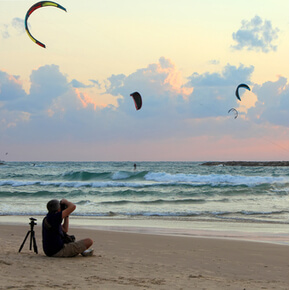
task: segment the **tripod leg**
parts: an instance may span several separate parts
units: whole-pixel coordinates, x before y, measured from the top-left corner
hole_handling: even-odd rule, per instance
[[[36,242],[35,233],[33,230],[32,234],[33,240],[33,245],[34,251],[37,255],[38,253],[37,245]]]
[[[25,243],[27,238],[28,238],[28,236],[30,233],[30,231],[28,231],[24,239],[24,240],[19,249],[19,251],[20,253]]]
[[[31,230],[30,241],[30,248],[28,249],[32,250],[32,246],[33,236],[33,230]]]

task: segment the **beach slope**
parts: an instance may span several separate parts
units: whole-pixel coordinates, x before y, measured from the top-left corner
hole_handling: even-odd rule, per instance
[[[288,259],[289,255],[288,246],[263,243],[217,239],[168,236],[102,231],[74,228],[70,232],[78,238],[91,237],[94,241],[95,254],[91,257],[59,258],[49,258],[43,254],[41,242],[41,231],[38,225],[35,230],[39,254],[29,250],[29,241],[27,240],[21,252],[17,252],[29,228],[22,225],[0,225],[1,236],[0,267],[0,289],[160,289],[288,289],[289,273]]]

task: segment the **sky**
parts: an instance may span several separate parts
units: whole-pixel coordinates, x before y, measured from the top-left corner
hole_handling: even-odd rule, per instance
[[[52,7],[43,7],[33,12],[28,19],[29,30],[35,38],[45,44],[46,48],[40,47],[29,38],[25,30],[24,21],[27,10],[38,1],[22,0],[0,0],[0,159],[10,161],[164,161],[289,160],[289,0],[275,0],[138,0],[88,0],[84,2],[73,0],[57,0],[68,12]],[[137,111],[130,94],[136,91],[142,95],[143,107]],[[235,90],[240,83],[246,83],[252,90],[240,89],[241,102],[235,97]],[[227,112],[233,107],[239,112],[236,120],[232,112]]]

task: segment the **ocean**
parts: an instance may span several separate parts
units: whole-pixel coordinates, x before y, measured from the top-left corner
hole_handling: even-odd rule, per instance
[[[214,229],[224,226],[236,229],[240,227],[246,228],[281,229],[288,229],[289,221],[289,167],[257,167],[235,166],[202,166],[200,162],[137,162],[136,171],[132,162],[8,162],[0,166],[0,216],[43,216],[47,213],[46,204],[50,199],[60,199],[65,198],[77,205],[77,210],[71,215],[96,224],[100,221],[104,224],[109,221],[111,226],[116,225],[122,225],[122,221],[129,221],[142,220],[144,224],[152,221],[161,227],[181,221],[184,228],[199,226],[204,228],[211,224]]]

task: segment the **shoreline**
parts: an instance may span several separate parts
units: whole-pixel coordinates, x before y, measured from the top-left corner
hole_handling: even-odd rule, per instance
[[[227,240],[245,241],[263,243],[269,243],[279,245],[285,245],[289,246],[289,224],[271,224],[265,223],[257,224],[234,222],[236,223],[226,222],[188,221],[167,219],[145,219],[109,218],[74,216],[70,216],[70,229],[84,229],[111,232],[128,233],[132,233],[150,235],[170,236],[196,238],[201,238]],[[30,216],[0,216],[0,225],[6,226],[17,225],[29,227]],[[36,226],[41,228],[41,223],[44,216],[32,216],[37,219]]]
[[[1,234],[0,239],[1,246],[0,259],[0,289],[110,289],[236,289],[288,289],[289,279],[289,267],[288,263],[289,247],[267,243],[257,243],[225,239],[170,236],[122,232],[106,231],[72,227],[69,232],[79,239],[89,237],[94,241],[94,253],[92,257],[58,258],[46,257],[42,251],[41,238],[41,229],[38,225],[34,228],[38,249],[38,255],[29,249],[29,241],[27,240],[22,250],[18,253],[19,247],[29,229],[29,225],[5,225],[0,223]]]

